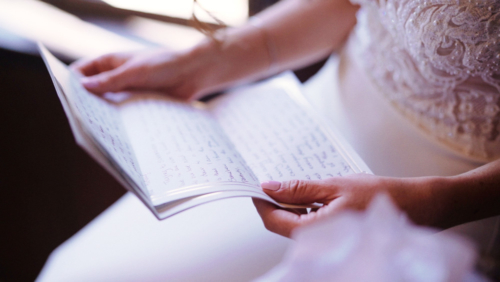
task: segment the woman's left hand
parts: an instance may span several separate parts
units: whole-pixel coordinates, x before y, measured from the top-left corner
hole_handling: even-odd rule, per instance
[[[390,195],[397,206],[408,214],[415,223],[424,225],[439,226],[440,217],[442,213],[444,201],[440,192],[440,178],[432,177],[410,178],[395,178],[374,176],[362,173],[343,177],[337,177],[321,180],[296,180],[280,182],[272,181],[262,183],[263,190],[276,201],[289,204],[301,204],[322,203],[323,207],[309,213],[293,210],[281,209],[270,203],[262,200],[254,199],[254,203],[267,229],[284,236],[289,237],[293,229],[299,226],[307,224],[328,216],[334,215],[345,209],[364,210],[376,194],[385,192]]]

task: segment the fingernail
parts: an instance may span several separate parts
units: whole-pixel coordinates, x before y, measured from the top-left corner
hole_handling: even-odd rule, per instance
[[[87,88],[95,88],[99,86],[99,82],[98,81],[86,78],[81,78],[83,79],[80,79],[81,84]]]
[[[265,181],[267,182],[262,182],[261,185],[262,188],[265,189],[276,191],[280,189],[281,183],[282,182],[274,181]]]

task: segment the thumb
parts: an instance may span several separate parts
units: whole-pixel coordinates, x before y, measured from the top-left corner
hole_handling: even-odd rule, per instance
[[[264,192],[279,202],[293,204],[308,204],[316,202],[323,203],[327,203],[337,197],[336,188],[335,190],[331,183],[327,184],[324,180],[293,180],[289,181],[282,181],[284,182],[270,181],[261,183]]]
[[[103,94],[107,92],[118,92],[124,90],[129,87],[134,78],[131,71],[124,67],[120,67],[115,69],[97,74],[97,75],[86,77],[82,77],[79,82],[89,91],[96,94]]]

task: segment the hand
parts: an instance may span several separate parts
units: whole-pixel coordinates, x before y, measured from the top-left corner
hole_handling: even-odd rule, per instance
[[[365,174],[357,174],[344,177],[338,177],[321,180],[305,181],[299,180],[279,182],[272,181],[262,183],[263,190],[270,196],[278,202],[292,204],[310,204],[315,202],[325,204],[320,208],[307,214],[298,210],[291,210],[281,209],[268,202],[254,199],[254,203],[267,229],[278,234],[289,237],[294,228],[334,215],[346,209],[364,210],[376,194],[384,192],[390,195],[395,203],[400,209],[404,210],[415,223],[435,226],[439,224],[442,212],[443,206],[439,191],[435,187],[440,187],[438,178],[397,178],[381,177]]]
[[[195,59],[188,56],[188,52],[175,52],[163,49],[157,50],[150,50],[138,52],[118,53],[105,55],[97,58],[77,61],[71,67],[85,76],[81,80],[82,85],[89,91],[99,95],[109,92],[117,92],[127,90],[145,90],[158,91],[183,100],[195,99],[199,93],[194,77],[194,69]]]

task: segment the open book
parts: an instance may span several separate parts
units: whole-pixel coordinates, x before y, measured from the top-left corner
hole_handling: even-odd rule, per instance
[[[292,74],[285,74],[263,82],[237,88],[206,103],[185,103],[152,93],[111,93],[106,96],[108,100],[95,96],[84,89],[78,81],[78,76],[40,45],[40,51],[49,71],[77,143],[125,187],[134,194],[161,220],[184,210],[210,201],[234,197],[251,197],[263,199],[281,206],[263,192],[260,186],[261,182],[271,180],[281,181],[295,179],[320,179],[369,171],[366,165],[335,131],[321,122],[300,92],[300,84]]]

